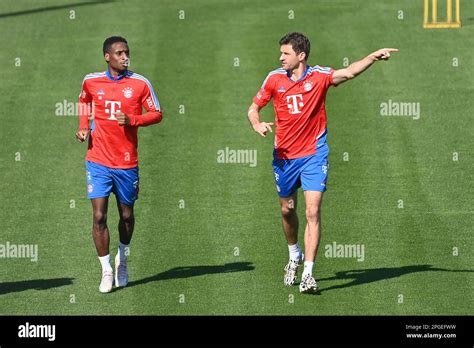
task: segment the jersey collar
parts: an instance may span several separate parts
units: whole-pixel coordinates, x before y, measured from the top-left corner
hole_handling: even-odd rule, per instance
[[[290,81],[294,82],[298,82],[304,79],[306,76],[308,72],[310,67],[309,66],[308,64],[304,73],[301,78],[296,81],[294,81],[291,77],[290,71],[288,69],[287,73],[287,77],[291,80]]]
[[[124,70],[121,74],[117,75],[117,78],[114,78],[110,73],[108,68],[105,72],[107,77],[111,80],[116,81],[120,80],[126,76],[128,72],[128,70]]]

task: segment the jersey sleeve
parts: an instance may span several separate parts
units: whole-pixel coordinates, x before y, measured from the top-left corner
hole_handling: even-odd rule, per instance
[[[142,95],[142,104],[143,106],[148,112],[161,111],[160,106],[158,99],[155,94],[153,88],[150,83],[146,83],[145,86],[144,91]]]
[[[325,90],[326,90],[331,86],[335,86],[334,83],[333,77],[334,71],[334,69],[330,67],[322,67],[318,65],[317,65],[313,67],[313,70],[319,75],[321,80],[322,80],[322,84]]]
[[[79,96],[79,129],[89,129],[89,117],[91,114],[91,110],[92,96],[89,91],[87,84],[87,80],[88,79],[84,78],[81,92]]]
[[[130,125],[135,126],[146,126],[158,123],[162,120],[162,114],[160,106],[158,99],[155,94],[153,88],[147,79],[146,79],[144,90],[141,97],[141,101],[142,105],[147,111],[147,113],[140,115],[129,115],[130,119]]]
[[[261,108],[268,104],[272,97],[273,92],[274,80],[269,74],[262,84],[261,88],[258,93],[257,93],[253,99],[253,102],[259,106]]]

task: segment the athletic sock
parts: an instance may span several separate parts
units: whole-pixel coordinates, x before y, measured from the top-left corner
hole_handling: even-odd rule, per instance
[[[98,257],[102,267],[102,272],[107,272],[105,271],[112,272],[112,268],[110,262],[110,254],[107,254],[107,255],[100,257]]]
[[[304,264],[304,270],[302,276],[303,279],[306,275],[308,275],[312,276],[312,273],[314,262],[309,261],[305,261]]]
[[[119,245],[118,252],[120,259],[120,261],[126,263],[128,258],[129,252],[129,245],[131,244],[122,244],[119,240]]]
[[[289,256],[290,260],[299,261],[301,257],[301,251],[299,247],[298,243],[297,243],[293,245],[288,245],[289,252]]]

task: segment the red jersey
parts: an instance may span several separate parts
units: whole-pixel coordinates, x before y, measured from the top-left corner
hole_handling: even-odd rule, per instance
[[[79,97],[80,107],[80,129],[89,129],[89,118],[90,114],[84,104],[92,105],[93,120],[91,124],[91,129],[86,160],[112,168],[126,169],[136,167],[138,163],[137,148],[138,144],[137,135],[139,126],[146,126],[160,122],[162,118],[159,102],[149,81],[142,76],[127,70],[115,78],[108,71],[89,74],[85,76],[82,87],[82,91]],[[130,118],[130,124],[125,126],[119,125],[115,116],[115,112],[122,112]],[[146,109],[148,113],[142,114],[142,106]]]
[[[326,121],[325,99],[328,88],[335,83],[332,76],[334,71],[332,68],[316,66],[312,67],[308,66],[302,78],[294,82],[288,75],[287,71],[281,68],[269,73],[260,90],[252,100],[260,107],[264,107],[273,97],[276,120],[275,141],[276,159],[293,159],[315,154],[318,140],[325,141]]]

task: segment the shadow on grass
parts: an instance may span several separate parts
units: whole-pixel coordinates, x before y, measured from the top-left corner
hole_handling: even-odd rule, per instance
[[[0,283],[0,296],[8,293],[19,292],[33,289],[38,290],[47,290],[49,289],[73,284],[73,278],[56,278],[52,279],[43,279],[29,280],[10,282],[6,282]]]
[[[249,262],[237,262],[233,263],[228,263],[224,265],[215,265],[197,266],[179,267],[173,268],[164,272],[149,277],[134,281],[128,283],[127,287],[130,287],[156,281],[174,279],[189,278],[208,274],[229,273],[248,271],[254,270],[256,268]]]
[[[337,272],[334,277],[318,279],[318,281],[324,282],[325,281],[336,280],[351,279],[353,280],[345,284],[332,286],[320,289],[319,292],[322,292],[339,289],[355,286],[398,277],[408,274],[423,272],[474,272],[474,270],[453,270],[433,267],[432,265],[412,265],[408,266],[389,268],[382,268],[366,269],[352,270],[340,272]]]
[[[33,9],[20,11],[5,13],[0,13],[0,18],[10,17],[30,14],[50,11],[62,9],[73,9],[80,6],[91,5],[98,5],[106,3],[114,2],[116,0],[101,0],[99,1],[92,1],[76,3],[61,5],[52,6]]]

